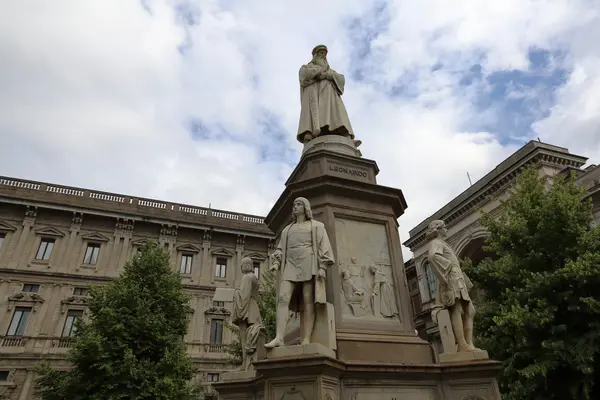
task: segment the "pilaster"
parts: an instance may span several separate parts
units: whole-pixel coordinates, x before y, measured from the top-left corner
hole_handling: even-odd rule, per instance
[[[120,251],[119,252],[118,263],[116,267],[116,272],[123,268],[127,260],[128,252],[129,248],[129,244],[132,238],[134,227],[134,220],[130,219],[118,218],[116,224],[116,232],[115,237],[118,232],[120,239],[123,239]]]
[[[73,251],[77,237],[80,231],[83,220],[83,213],[74,212],[72,218],[71,225],[69,231],[69,237],[67,242],[66,249],[64,246],[58,262],[59,266],[59,270],[65,272],[74,270],[75,264],[77,262],[76,257],[78,254]]]
[[[21,230],[19,234],[19,238],[15,249],[9,264],[9,268],[17,268],[20,260],[23,255],[23,248],[27,240],[30,233],[32,227],[34,226],[37,215],[37,207],[27,206]]]
[[[235,247],[236,256],[232,266],[231,267],[234,271],[233,275],[234,277],[233,287],[238,287],[240,283],[241,279],[241,271],[240,267],[243,256],[244,247],[245,243],[245,235],[238,235],[236,242],[236,249]]]

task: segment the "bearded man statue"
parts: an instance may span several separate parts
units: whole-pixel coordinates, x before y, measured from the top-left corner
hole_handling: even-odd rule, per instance
[[[327,46],[319,45],[312,50],[313,59],[308,63],[300,68],[299,77],[301,92],[301,111],[297,139],[300,143],[305,143],[321,135],[330,134],[340,135],[354,140],[354,135],[345,106],[340,96],[344,93],[345,81],[344,76],[330,68],[327,59]],[[360,145],[359,141],[355,141],[356,146]]]

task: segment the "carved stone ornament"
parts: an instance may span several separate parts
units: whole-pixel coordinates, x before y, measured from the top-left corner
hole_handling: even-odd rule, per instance
[[[280,400],[307,400],[307,399],[303,393],[294,386],[291,389],[284,393]]]
[[[214,306],[209,308],[204,312],[205,314],[218,315],[224,316],[228,316],[232,313],[230,311],[223,307],[214,307]]]
[[[163,236],[172,237],[176,237],[178,228],[177,225],[173,225],[163,224],[162,226],[161,224],[160,235]]]
[[[33,206],[27,206],[26,213],[25,211],[25,216],[26,218],[35,219],[37,215],[37,207]]]
[[[32,311],[36,313],[40,305],[44,303],[45,300],[37,293],[29,293],[21,292],[13,295],[8,298],[8,311],[12,310],[16,303],[23,303],[27,305],[32,305]]]
[[[83,220],[83,214],[78,212],[73,212],[72,221],[72,225],[81,225]]]
[[[134,230],[134,223],[135,221],[131,219],[117,218],[117,220],[115,228],[117,230],[124,231],[128,231],[130,232]]]
[[[61,301],[61,313],[64,314],[70,306],[87,306],[88,304],[88,299],[87,297],[79,296],[71,296],[66,299]]]

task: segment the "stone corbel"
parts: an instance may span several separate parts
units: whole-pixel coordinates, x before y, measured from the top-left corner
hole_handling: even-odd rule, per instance
[[[231,313],[227,308],[223,307],[214,307],[214,306],[209,308],[203,313],[206,315],[229,316]]]
[[[71,296],[66,299],[61,301],[61,309],[60,307],[61,314],[64,314],[70,306],[80,306],[87,307],[88,303],[88,301],[87,297],[77,296]],[[85,314],[87,310],[84,310]]]
[[[8,298],[8,310],[11,311],[14,307],[16,303],[21,303],[32,306],[32,311],[36,313],[42,303],[43,304],[45,300],[37,293],[30,293],[20,292]]]

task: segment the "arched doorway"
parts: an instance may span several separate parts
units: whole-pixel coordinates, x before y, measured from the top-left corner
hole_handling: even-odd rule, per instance
[[[473,239],[469,241],[467,245],[462,248],[459,253],[459,259],[467,258],[471,260],[473,266],[478,265],[483,259],[490,258],[494,259],[495,255],[484,248],[485,244],[485,236],[481,236]]]

